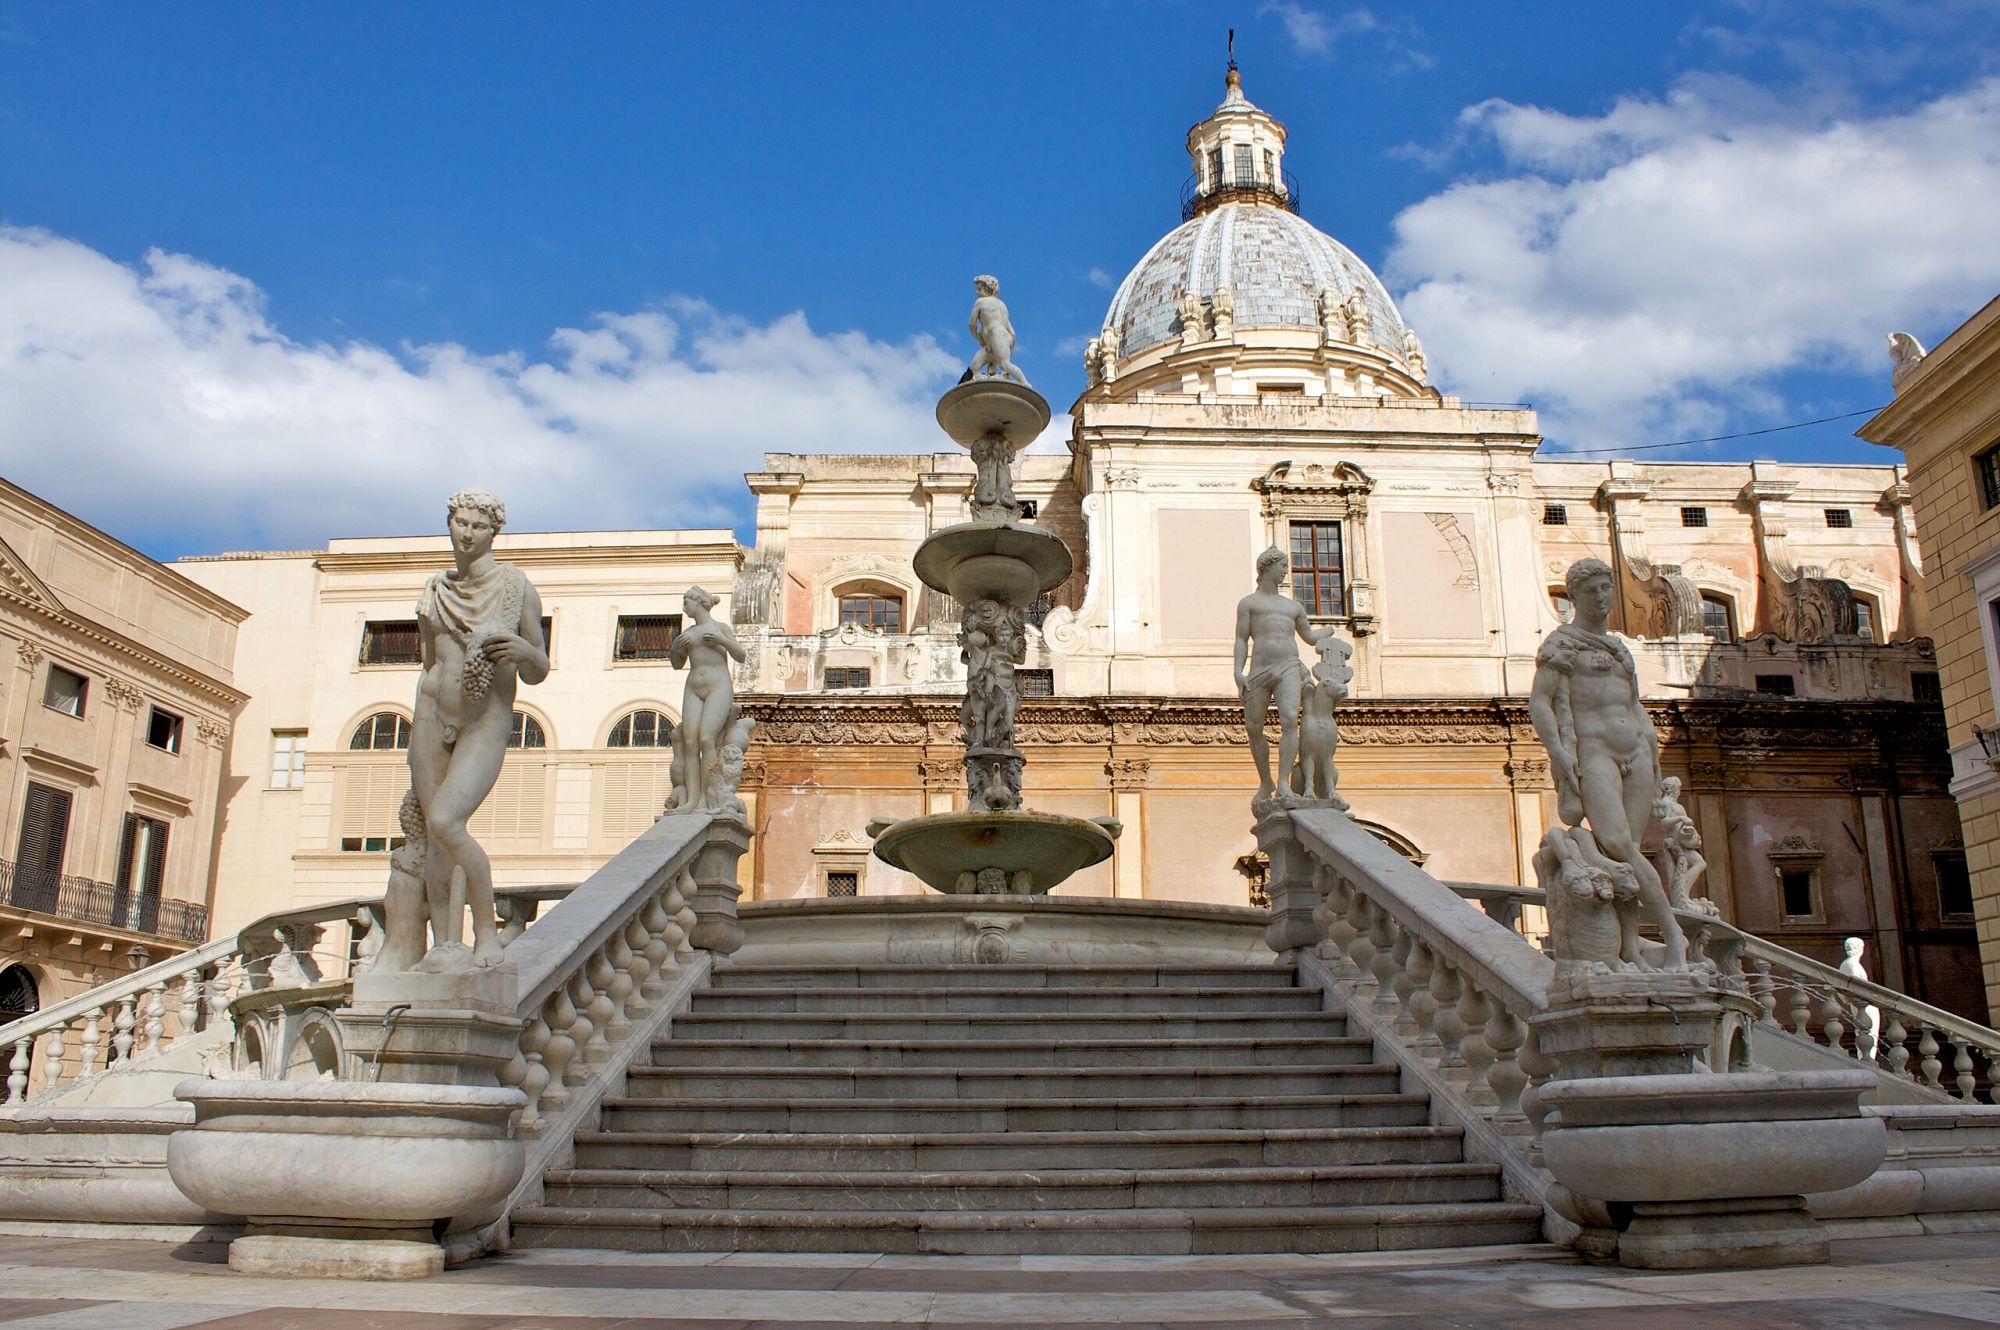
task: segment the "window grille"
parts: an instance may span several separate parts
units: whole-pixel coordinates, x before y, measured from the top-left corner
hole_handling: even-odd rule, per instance
[[[669,718],[662,713],[652,709],[638,709],[623,716],[613,727],[607,740],[607,746],[613,748],[658,748],[671,746],[673,727]]]
[[[421,638],[417,619],[391,621],[367,621],[364,625],[359,662],[364,665],[399,665],[421,663]]]
[[[1566,504],[1560,503],[1546,503],[1543,510],[1542,525],[1547,526],[1568,526],[1568,517]]]
[[[681,628],[682,620],[680,615],[646,615],[642,616],[618,616],[613,660],[619,661],[667,660],[674,640]]]
[[[1018,694],[1020,698],[1039,697],[1051,697],[1055,695],[1052,669],[1016,669],[1015,674]]]
[[[1685,506],[1680,509],[1681,523],[1684,528],[1704,528],[1708,526],[1708,513],[1706,507],[1692,506]]]
[[[823,687],[828,690],[863,689],[871,686],[871,669],[867,667],[827,667],[824,672]]]
[[[363,720],[353,732],[348,746],[351,751],[371,750],[375,751],[406,750],[410,742],[410,729],[408,720],[396,713],[379,712]]]
[[[1913,671],[1910,678],[1912,702],[1942,703],[1941,681],[1940,676],[1936,671]]]
[[[1789,674],[1757,674],[1755,678],[1755,688],[1757,692],[1772,696],[1792,697],[1796,695],[1796,678]]]
[[[1825,525],[1829,528],[1843,529],[1852,528],[1853,522],[1851,510],[1846,508],[1826,508],[1824,512]]]
[[[849,897],[857,897],[859,873],[855,871],[829,871],[826,875],[826,896],[830,898]]]
[[[2000,506],[2000,445],[1979,454],[1973,459],[1977,478],[1982,510],[1990,510]]]

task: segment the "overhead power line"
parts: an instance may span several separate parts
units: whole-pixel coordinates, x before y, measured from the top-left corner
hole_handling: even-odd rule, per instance
[[[1759,436],[1875,414],[1881,406],[1842,414],[1743,432],[1669,442],[1633,445],[1624,447],[1580,450],[1552,450],[1552,458],[1607,455],[1683,447]]]

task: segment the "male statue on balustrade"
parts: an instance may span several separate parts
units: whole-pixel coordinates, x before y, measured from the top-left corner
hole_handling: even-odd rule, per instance
[[[1661,932],[1664,969],[1686,969],[1686,943],[1657,870],[1639,846],[1661,784],[1657,734],[1641,698],[1636,667],[1630,652],[1607,631],[1615,593],[1612,568],[1600,559],[1582,559],[1571,566],[1565,579],[1575,618],[1550,633],[1538,653],[1529,716],[1547,752],[1557,792],[1559,817],[1576,848],[1605,868],[1629,870],[1640,907]],[[1621,960],[1641,964],[1636,936],[1628,930]]]
[[[1251,807],[1260,818],[1268,808],[1294,805],[1298,798],[1289,790],[1281,790],[1275,781],[1264,726],[1267,711],[1275,700],[1280,718],[1280,748],[1277,770],[1289,779],[1298,753],[1300,716],[1303,687],[1303,666],[1294,638],[1316,645],[1333,637],[1334,628],[1314,629],[1303,604],[1279,591],[1290,561],[1284,551],[1272,546],[1256,558],[1257,590],[1238,603],[1234,648],[1234,677],[1241,696],[1251,752],[1259,770],[1260,785]]]

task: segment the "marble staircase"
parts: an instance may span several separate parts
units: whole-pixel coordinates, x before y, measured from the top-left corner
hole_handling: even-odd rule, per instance
[[[1523,1242],[1540,1238],[1541,1206],[1505,1201],[1498,1167],[1466,1158],[1458,1128],[1438,1126],[1426,1095],[1403,1092],[1401,1075],[1286,965],[758,965],[720,969],[604,1104],[598,1128],[577,1132],[572,1160],[545,1173],[542,1202],[513,1212],[514,1245],[696,1251],[761,1250],[1003,1253],[1329,1252]]]

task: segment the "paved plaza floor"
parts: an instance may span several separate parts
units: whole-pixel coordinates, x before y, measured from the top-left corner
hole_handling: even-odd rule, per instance
[[[1796,1327],[1884,1330],[2000,1325],[2000,1234],[1838,1242],[1832,1266],[1766,1271],[1651,1275],[1590,1263],[1547,1247],[1517,1247],[1335,1256],[1155,1257],[929,1257],[813,1254],[637,1255],[592,1251],[535,1251],[491,1259],[422,1283],[372,1283],[254,1278],[231,1273],[220,1245],[0,1237],[0,1324],[11,1330],[573,1330],[872,1330],[876,1327],[1065,1330],[1075,1327],[1310,1327],[1629,1328],[1633,1330],[1792,1330]]]

